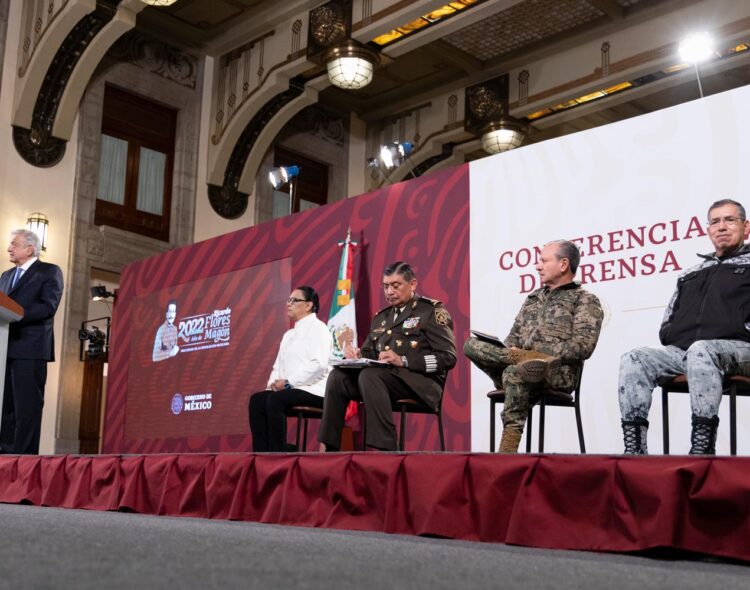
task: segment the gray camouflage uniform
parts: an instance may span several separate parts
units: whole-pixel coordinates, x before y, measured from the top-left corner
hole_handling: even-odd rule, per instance
[[[704,418],[717,416],[722,394],[722,382],[725,375],[750,375],[750,323],[746,323],[748,315],[748,293],[750,289],[750,246],[744,245],[735,252],[720,258],[714,254],[704,255],[701,263],[686,270],[678,277],[677,286],[666,309],[660,333],[663,347],[638,347],[621,356],[618,391],[621,414],[624,422],[648,418],[654,388],[660,383],[680,374],[686,374],[689,386],[692,415]],[[705,281],[699,287],[693,285],[701,280]],[[674,326],[680,321],[681,332]],[[675,332],[682,334],[676,338]]]
[[[522,433],[529,407],[535,391],[546,386],[569,392],[575,387],[584,360],[591,356],[597,343],[603,318],[602,308],[596,296],[580,287],[578,283],[572,282],[555,289],[544,287],[532,292],[525,301],[515,320],[509,335],[504,342],[507,346],[537,351],[560,358],[561,362],[560,369],[550,376],[549,381],[535,384],[524,383],[520,378],[515,367],[510,362],[507,349],[471,337],[464,343],[464,354],[492,379],[496,387],[505,389],[506,395],[502,416],[504,427]]]

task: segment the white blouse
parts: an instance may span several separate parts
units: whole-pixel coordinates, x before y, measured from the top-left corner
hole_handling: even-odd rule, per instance
[[[330,370],[329,363],[332,350],[332,336],[326,324],[319,320],[315,314],[309,314],[296,322],[293,328],[287,331],[282,338],[279,349],[268,383],[269,389],[272,382],[278,379],[286,379],[293,388],[301,389],[318,396],[324,397],[326,381]]]

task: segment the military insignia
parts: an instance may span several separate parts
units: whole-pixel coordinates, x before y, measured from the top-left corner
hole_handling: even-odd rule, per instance
[[[414,340],[413,339],[410,343],[412,349],[416,349],[418,346],[418,342]]]
[[[377,334],[381,334],[386,331],[385,330],[385,329],[381,327],[377,328],[375,328],[373,329],[373,333]]]
[[[385,326],[386,324],[386,320],[383,320],[381,324],[381,326]]]
[[[415,300],[412,304],[412,308],[416,308],[418,302]]]
[[[419,323],[419,317],[410,317],[403,322],[403,325],[404,329],[412,329],[418,327]]]
[[[443,307],[435,307],[435,317],[436,321],[439,325],[446,326],[450,324],[451,320],[450,316],[447,310]]]
[[[396,343],[396,345],[399,347],[401,347],[403,342],[402,340],[398,340],[397,338]]]

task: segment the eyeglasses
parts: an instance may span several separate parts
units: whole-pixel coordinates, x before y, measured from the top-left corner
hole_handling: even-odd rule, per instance
[[[744,222],[744,219],[738,217],[730,216],[725,217],[717,218],[710,219],[708,223],[709,227],[714,228],[718,227],[722,221],[726,226],[731,227],[735,227],[740,224]]]
[[[306,302],[307,300],[297,298],[293,297],[289,297],[287,300],[287,303],[290,304],[294,304],[300,302]]]

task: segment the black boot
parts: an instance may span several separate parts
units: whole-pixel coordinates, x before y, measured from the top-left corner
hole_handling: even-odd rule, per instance
[[[715,416],[708,418],[698,416],[693,413],[692,418],[691,445],[689,454],[694,455],[714,455],[717,432],[719,421],[719,417]]]
[[[624,439],[624,454],[635,455],[643,455],[648,454],[647,447],[647,433],[649,422],[644,418],[638,417],[632,420],[621,420]]]

